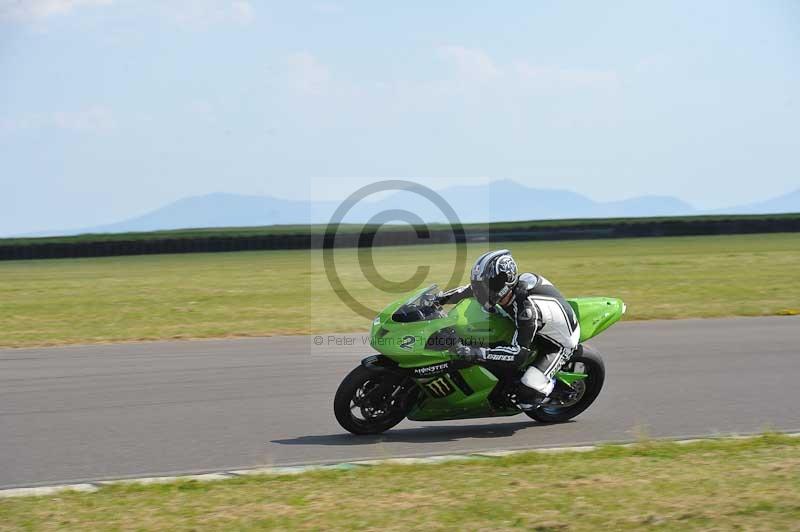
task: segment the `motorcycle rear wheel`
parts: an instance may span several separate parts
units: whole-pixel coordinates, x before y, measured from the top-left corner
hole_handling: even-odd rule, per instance
[[[405,418],[410,408],[404,378],[387,372],[377,372],[362,366],[357,366],[344,379],[337,390],[334,400],[334,411],[336,419],[343,428],[356,435],[368,435],[381,433],[395,426]],[[385,386],[384,390],[380,390],[380,386]]]
[[[584,387],[582,394],[577,402],[564,406],[552,406],[544,405],[534,410],[525,412],[530,418],[543,423],[558,423],[567,421],[577,416],[589,407],[598,396],[602,388],[605,376],[604,363],[598,351],[587,345],[580,345],[566,367],[572,367],[579,363],[583,364],[584,370],[588,375],[582,382]]]

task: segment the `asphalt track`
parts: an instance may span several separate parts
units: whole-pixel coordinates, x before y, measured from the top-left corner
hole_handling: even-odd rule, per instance
[[[631,440],[643,433],[653,437],[676,437],[800,429],[800,317],[775,317],[621,323],[591,342],[604,353],[607,371],[606,388],[593,406],[571,423],[542,426],[523,416],[423,424],[406,421],[380,437],[354,437],[341,431],[332,414],[332,397],[341,378],[370,350],[358,335],[349,335],[355,345],[335,346],[325,336],[321,346],[315,346],[312,337],[281,337],[256,339],[143,343],[0,351],[0,488],[232,469],[266,465],[330,462],[364,459]]]

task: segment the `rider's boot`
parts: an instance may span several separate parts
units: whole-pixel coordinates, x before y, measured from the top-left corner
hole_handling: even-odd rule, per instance
[[[554,352],[543,355],[531,366],[525,372],[520,380],[520,384],[517,394],[516,401],[519,407],[525,410],[536,408],[545,401],[555,387],[555,374],[572,355],[573,350],[561,349]]]
[[[551,393],[555,385],[555,378],[546,376],[541,370],[534,366],[530,366],[525,372],[520,380],[520,381],[526,388],[531,389],[546,397]]]
[[[521,379],[512,399],[521,410],[529,410],[534,409],[541,405],[552,391],[555,384],[554,379],[549,379],[537,368],[532,366],[526,370]]]

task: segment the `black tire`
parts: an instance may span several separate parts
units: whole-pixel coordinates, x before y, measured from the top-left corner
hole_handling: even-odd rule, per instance
[[[334,411],[336,419],[345,430],[357,435],[379,434],[395,426],[405,418],[413,402],[408,400],[409,384],[413,385],[413,381],[409,382],[403,377],[387,372],[379,372],[371,370],[363,366],[357,366],[344,379],[337,390],[334,400]],[[359,401],[358,393],[362,394],[377,391],[377,387],[385,384],[388,388],[388,393],[373,397],[368,397],[365,406],[354,405],[354,401]],[[374,405],[385,407],[383,412],[373,416],[368,414],[375,411]],[[354,408],[362,415],[362,420],[353,414]]]
[[[568,364],[583,363],[589,376],[584,380],[586,387],[578,402],[568,407],[543,406],[531,411],[526,412],[527,415],[537,421],[544,423],[556,423],[568,421],[583,412],[595,401],[602,388],[605,376],[604,363],[598,351],[587,345],[580,345]]]

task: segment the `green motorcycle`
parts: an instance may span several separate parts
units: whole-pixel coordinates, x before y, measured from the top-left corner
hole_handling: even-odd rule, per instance
[[[533,361],[542,347],[534,342],[530,356],[516,368],[488,361],[468,361],[454,355],[451,350],[459,343],[489,347],[510,341],[515,329],[513,322],[500,314],[486,312],[474,298],[465,299],[447,311],[437,303],[438,286],[434,285],[417,292],[410,298],[396,301],[384,309],[373,321],[369,343],[380,353],[366,358],[344,378],[336,393],[334,403],[335,416],[342,427],[352,433],[361,435],[382,433],[406,418],[417,421],[432,421],[517,415],[523,411],[510,398],[514,384]],[[537,408],[523,412],[538,422],[564,422],[578,415],[591,405],[601,391],[605,373],[603,360],[598,352],[583,342],[599,334],[621,318],[627,308],[619,298],[587,297],[568,300],[580,321],[580,346],[557,374],[555,389]]]

